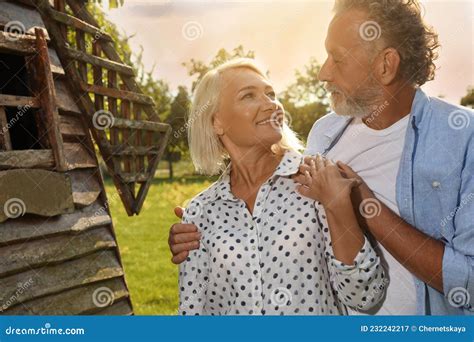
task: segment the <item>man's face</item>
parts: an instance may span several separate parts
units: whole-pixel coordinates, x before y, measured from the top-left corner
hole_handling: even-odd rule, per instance
[[[376,80],[373,73],[375,64],[373,60],[376,54],[369,51],[366,44],[359,33],[359,27],[368,20],[364,12],[356,10],[349,10],[335,17],[329,25],[325,46],[328,56],[320,71],[319,76],[320,81],[326,82],[326,88],[330,94],[331,106],[337,114],[363,118],[369,115],[383,102],[383,88]]]

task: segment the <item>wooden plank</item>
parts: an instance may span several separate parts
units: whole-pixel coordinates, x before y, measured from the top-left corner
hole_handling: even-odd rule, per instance
[[[56,96],[55,85],[52,77],[51,64],[49,58],[48,49],[43,30],[39,29],[35,29],[38,54],[37,58],[38,66],[38,79],[40,88],[38,96],[40,100],[45,115],[50,143],[55,160],[55,166],[58,171],[66,171],[66,163],[64,154],[62,137],[59,131],[59,115],[56,103]]]
[[[145,172],[145,168],[144,157],[148,153],[141,154],[143,153],[135,153],[137,166],[137,172],[141,173]],[[133,105],[134,115],[134,119],[139,122],[143,121],[142,120],[142,107],[139,103],[134,103]],[[139,130],[136,130],[135,133],[135,145],[138,151],[139,150],[141,149],[143,144],[142,139],[143,132]],[[154,153],[153,149],[150,153]]]
[[[127,183],[133,183],[137,182],[139,183],[143,183],[149,180],[150,179],[150,175],[145,173],[123,173],[120,175],[124,182]]]
[[[0,203],[2,210],[0,210],[0,222],[10,219],[13,220],[28,213],[44,216],[54,216],[72,212],[74,208],[72,197],[72,189],[70,179],[65,174],[43,170],[23,169],[16,169],[14,170],[0,171]]]
[[[85,22],[75,17],[68,14],[59,12],[60,11],[51,10],[50,13],[51,17],[58,22],[70,26],[87,33],[91,34],[95,40],[101,39],[112,42],[113,40],[107,33],[101,30],[96,27]]]
[[[22,107],[39,108],[40,104],[39,100],[35,97],[34,97],[11,95],[0,94],[0,106],[5,107],[18,107],[18,106]]]
[[[153,104],[153,100],[149,96],[138,93],[122,90],[113,89],[102,86],[95,85],[91,84],[87,84],[81,81],[80,86],[83,91],[105,96],[115,97],[114,98],[127,100],[144,104]]]
[[[42,267],[40,271],[33,269],[19,274],[15,274],[1,279],[2,287],[0,294],[0,308],[5,306],[12,307],[11,305],[6,305],[13,300],[19,305],[24,302],[43,296],[61,292],[95,282],[113,278],[123,276],[123,271],[117,258],[115,251],[99,251],[81,258],[55,265],[50,265]],[[18,284],[26,284],[32,283],[28,290],[21,292],[17,291]]]
[[[53,74],[60,75],[64,75],[65,73],[58,56],[55,50],[49,47],[48,50],[50,60],[51,64],[51,69],[53,73]]]
[[[0,107],[0,150],[7,151],[12,150],[11,140],[9,130],[9,125],[4,107]]]
[[[66,159],[67,170],[72,170],[78,168],[87,168],[96,167],[97,165],[95,158],[92,154],[94,151],[89,149],[81,143],[67,143],[67,142],[63,144],[64,146],[64,152]]]
[[[85,53],[86,53],[87,48],[86,47],[86,39],[84,31],[76,30],[76,42],[77,48]],[[77,61],[78,65],[78,71],[82,80],[87,83],[88,73],[88,68],[86,63],[79,61]]]
[[[121,118],[115,118],[114,121],[113,127],[126,129],[137,129],[150,131],[157,132],[165,133],[169,130],[169,125],[167,124],[157,122],[147,121],[138,121]]]
[[[87,53],[69,48],[64,50],[69,54],[70,58],[84,62],[92,64],[92,65],[100,67],[127,75],[134,76],[134,72],[132,68],[124,64],[119,63],[100,57],[95,56]]]
[[[49,218],[30,216],[24,216],[14,220],[10,220],[2,223],[0,238],[0,245],[19,243],[28,240],[41,239],[45,237],[63,234],[67,233],[72,234],[79,233],[95,227],[111,224],[111,219],[108,213],[108,209],[101,201],[97,201],[93,205],[77,210],[72,213]]]
[[[73,200],[76,205],[80,207],[87,206],[95,202],[101,192],[101,187],[99,182],[98,177],[100,177],[99,170],[96,168],[92,169],[78,169],[67,172],[71,179],[72,188],[73,194]]]
[[[84,137],[87,133],[87,132],[83,124],[81,119],[75,116],[71,115],[60,115],[60,128],[59,130],[63,137],[66,136],[77,136]]]
[[[132,164],[132,158],[126,155],[121,158],[124,164],[123,173],[120,174],[122,179],[127,185],[133,198],[135,195],[135,186],[134,181],[128,182],[126,180],[131,178],[124,178],[122,175],[124,173],[129,174],[134,174],[134,164]],[[121,113],[124,119],[130,121],[131,111],[130,113],[131,108],[130,107],[131,105],[129,101],[122,100],[121,105]],[[131,147],[130,135],[131,133],[130,129],[126,128],[122,128],[122,143],[123,145]]]
[[[140,156],[153,155],[158,153],[158,149],[154,146],[150,147],[144,146],[127,146],[123,144],[119,145],[113,146],[111,146],[112,150],[112,154],[118,156],[126,155],[135,156]]]
[[[62,77],[55,78],[56,98],[57,104],[60,110],[73,113],[82,114],[80,109],[78,105],[74,99],[74,97],[68,88],[66,79]]]
[[[50,264],[54,264],[72,259],[76,259],[99,250],[111,249],[117,246],[109,227],[100,227],[102,228],[93,229],[77,235],[63,235],[11,245],[0,247],[0,277],[5,277],[15,273],[19,273],[32,268],[36,268]]]
[[[0,170],[10,169],[17,168],[28,168],[35,169],[33,168],[46,169],[54,169],[54,158],[51,150],[18,150],[16,151],[9,151],[0,153]]]
[[[86,285],[82,287],[76,288],[60,293],[36,299],[26,302],[21,305],[14,306],[4,311],[2,315],[73,315],[96,314],[102,314],[102,312],[111,312],[131,314],[131,307],[127,299],[129,296],[126,286],[122,277],[119,277],[108,280]],[[105,294],[101,302],[98,297],[101,293]],[[104,293],[103,289],[108,289]]]
[[[35,43],[35,38],[29,35],[25,35],[18,39],[11,39],[10,35],[2,30],[0,32],[0,52],[13,53],[20,55],[29,55],[34,54],[36,50]]]

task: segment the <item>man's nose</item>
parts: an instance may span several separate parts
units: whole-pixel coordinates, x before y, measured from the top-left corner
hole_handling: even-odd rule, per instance
[[[322,82],[331,82],[332,80],[332,71],[327,58],[326,60],[323,65],[322,65],[318,74],[318,80]]]

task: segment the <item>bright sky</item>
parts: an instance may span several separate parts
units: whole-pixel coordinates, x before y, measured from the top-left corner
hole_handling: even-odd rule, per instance
[[[109,17],[116,25],[128,35],[135,35],[130,41],[132,48],[138,50],[141,44],[144,49],[144,65],[149,69],[156,63],[155,76],[167,81],[174,91],[179,84],[190,86],[192,82],[181,63],[193,58],[209,62],[220,48],[231,49],[242,44],[246,50],[254,50],[257,58],[270,72],[270,76],[278,92],[282,90],[293,81],[295,69],[302,69],[312,56],[322,63],[325,58],[324,41],[328,24],[331,20],[333,1],[326,0],[298,1],[189,1],[125,0],[125,7],[108,11]],[[474,1],[422,1],[425,8],[425,20],[433,26],[439,34],[442,47],[437,64],[439,68],[436,79],[423,87],[429,94],[435,96],[442,95],[450,101],[459,103],[460,98],[466,94],[467,87],[474,84]]]

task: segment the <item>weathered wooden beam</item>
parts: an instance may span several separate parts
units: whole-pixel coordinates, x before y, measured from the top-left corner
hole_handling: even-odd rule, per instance
[[[19,107],[40,108],[40,102],[38,98],[36,97],[20,96],[12,95],[0,94],[0,106],[3,107]]]
[[[158,149],[156,147],[134,146],[129,146],[123,144],[119,145],[111,146],[113,156],[118,156],[127,155],[134,156],[141,156],[154,155],[158,153]]]
[[[100,200],[91,205],[74,211],[73,213],[47,218],[35,216],[25,216],[2,223],[0,238],[0,246],[5,245],[10,245],[27,241],[31,241],[37,239],[43,239],[44,237],[68,234],[71,236],[93,228],[105,225],[109,225],[112,223],[111,218],[108,213],[108,209]]]
[[[17,244],[0,247],[0,278],[10,275],[14,273],[19,273],[26,270],[43,266],[52,263],[56,263],[79,258],[83,256],[99,250],[110,249],[116,247],[117,245],[109,227],[103,227],[90,230],[76,236],[65,235],[55,236],[39,240],[34,240]]]
[[[132,92],[123,90],[113,89],[107,87],[90,84],[87,84],[81,81],[80,85],[81,89],[86,92],[90,92],[96,94],[104,96],[112,97],[116,98],[144,104],[153,104],[153,100],[149,96],[139,93]]]
[[[130,129],[137,129],[165,133],[169,129],[169,125],[167,124],[157,122],[147,121],[139,121],[120,118],[114,118],[113,127],[117,128]]]
[[[135,183],[135,182],[139,183],[143,183],[149,180],[150,179],[150,175],[145,173],[123,173],[120,175],[124,182],[127,183]]]
[[[70,26],[88,33],[92,35],[94,40],[101,39],[112,42],[112,38],[105,32],[92,25],[89,24],[73,16],[54,10],[50,10],[50,14],[53,19],[63,24]]]
[[[99,282],[64,291],[64,292],[32,300],[20,305],[14,306],[4,311],[4,315],[23,315],[27,314],[32,315],[86,315],[100,314],[105,309],[115,312],[122,311],[126,314],[131,313],[131,307],[126,299],[129,295],[124,280],[120,277]],[[107,302],[101,303],[104,307],[97,306],[97,302],[94,303],[94,294],[101,289],[106,288],[110,290],[110,303]]]
[[[11,141],[9,130],[10,129],[6,114],[4,107],[0,107],[0,150],[5,150],[7,151],[12,150],[12,146]]]
[[[69,56],[73,59],[92,64],[92,65],[104,68],[108,70],[112,70],[130,76],[134,76],[134,72],[132,68],[124,64],[119,63],[100,57],[89,54],[75,49],[68,48],[64,50],[69,54]]]
[[[95,158],[92,154],[95,151],[88,151],[84,145],[80,143],[64,143],[64,151],[66,159],[67,170],[72,170],[78,168],[87,168],[96,167],[97,165]]]
[[[28,169],[34,169],[34,168],[50,170],[54,168],[54,159],[53,154],[51,150],[16,150],[12,151],[0,152],[0,170],[19,168]]]
[[[81,258],[58,264],[45,266],[41,268],[40,272],[34,269],[18,274],[11,275],[2,279],[2,291],[0,291],[0,307],[7,306],[8,302],[14,296],[17,305],[36,298],[62,292],[69,289],[81,286],[99,281],[123,276],[123,271],[114,251],[99,251]],[[34,284],[28,288],[28,291],[17,291],[18,284],[30,283]]]
[[[13,53],[21,55],[29,55],[35,53],[36,49],[35,44],[35,40],[34,36],[29,35],[25,35],[18,39],[11,39],[8,34],[2,30],[0,33],[0,51],[2,52]]]
[[[58,108],[56,102],[56,94],[54,81],[52,77],[51,64],[49,57],[48,48],[45,38],[44,31],[40,29],[35,29],[36,37],[36,44],[38,52],[37,60],[38,62],[38,86],[42,85],[38,95],[43,110],[46,115],[47,128],[47,132],[50,139],[50,144],[55,158],[56,168],[59,171],[65,171],[67,168],[64,154],[62,137],[59,131],[59,117]]]

